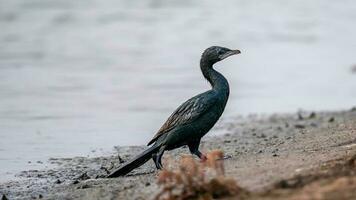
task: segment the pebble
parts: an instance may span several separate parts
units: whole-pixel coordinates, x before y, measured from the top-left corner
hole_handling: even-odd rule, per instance
[[[351,73],[356,73],[356,64],[352,66],[351,69]]]
[[[303,116],[302,115],[299,111],[298,113],[298,120],[304,120]]]
[[[313,127],[317,127],[318,125],[315,123],[313,122],[309,124]]]
[[[327,121],[330,123],[335,121],[335,119],[336,118],[332,117]]]
[[[301,124],[298,124],[294,125],[295,128],[300,129],[304,129],[305,127],[306,126]]]
[[[289,127],[289,123],[287,121],[285,124],[286,129],[287,128]]]
[[[79,180],[86,180],[91,178],[87,175],[87,172],[84,173],[77,178]]]
[[[309,119],[312,119],[316,117],[316,113],[314,112],[313,112],[309,115]]]
[[[91,187],[87,184],[83,184],[85,185],[78,186],[77,189],[84,189],[89,188]]]

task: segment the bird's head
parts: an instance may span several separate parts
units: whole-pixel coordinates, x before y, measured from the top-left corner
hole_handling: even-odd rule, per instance
[[[208,48],[203,52],[202,57],[201,59],[212,64],[213,64],[222,60],[223,60],[228,57],[234,55],[242,53],[239,51],[241,50],[233,50],[223,47],[215,46],[213,46]]]

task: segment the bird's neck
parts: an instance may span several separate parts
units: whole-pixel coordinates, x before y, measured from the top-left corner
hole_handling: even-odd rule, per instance
[[[200,65],[203,75],[208,81],[211,85],[213,89],[214,90],[225,93],[227,95],[229,95],[229,86],[228,82],[224,76],[213,68],[213,64],[210,63],[203,60],[202,58]]]

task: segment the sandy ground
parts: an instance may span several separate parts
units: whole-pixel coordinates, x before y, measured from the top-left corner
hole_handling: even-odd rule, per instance
[[[227,176],[235,178],[240,186],[252,192],[248,199],[324,199],[339,197],[343,199],[351,199],[356,197],[356,162],[356,108],[347,111],[331,112],[302,112],[291,114],[277,114],[270,116],[255,116],[231,118],[228,122],[219,127],[225,135],[217,137],[206,137],[201,146],[204,152],[214,149],[222,149],[228,157],[225,162]],[[124,177],[109,179],[103,178],[108,172],[146,147],[116,147],[117,153],[109,157],[102,157],[90,158],[80,157],[60,159],[53,158],[48,161],[59,166],[45,171],[34,170],[21,172],[17,176],[21,178],[0,185],[0,194],[5,194],[8,199],[27,199],[31,198],[56,199],[151,199],[157,192],[156,178],[157,174],[151,161]],[[181,153],[188,153],[187,147],[166,153],[164,158],[177,159]]]

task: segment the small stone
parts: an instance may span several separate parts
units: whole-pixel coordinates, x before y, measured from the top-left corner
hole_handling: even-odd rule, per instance
[[[38,196],[39,199],[42,199],[43,197],[42,193],[41,195],[40,193]]]
[[[332,117],[327,121],[330,123],[335,121],[335,119],[336,118]]]
[[[91,187],[87,184],[84,184],[84,186],[83,184],[81,188],[86,189],[84,188],[89,188]]]
[[[273,154],[273,157],[278,157],[278,155],[277,154]]]
[[[57,179],[55,182],[55,184],[61,184],[62,183],[61,180]]]
[[[89,188],[91,187],[87,184],[83,184],[85,185],[78,186],[77,189],[84,189]]]
[[[152,185],[148,182],[146,182],[145,185],[146,187]]]
[[[313,127],[316,127],[319,126],[315,123],[314,123],[309,124]]]
[[[298,124],[294,125],[295,128],[300,129],[304,129],[305,127],[306,126],[301,124]]]
[[[302,112],[298,112],[298,120],[304,120],[304,118],[301,113]]]
[[[78,184],[80,182],[77,180],[75,180],[71,183],[74,184]]]
[[[86,180],[91,178],[87,175],[87,172],[84,173],[77,178],[79,180]]]
[[[356,73],[356,64],[352,65],[354,66],[351,66],[351,73]]]
[[[289,127],[289,123],[287,121],[285,124],[286,129],[287,128]]]
[[[316,117],[316,113],[314,112],[313,112],[309,115],[309,119],[312,119]]]

